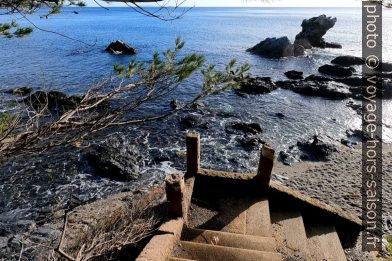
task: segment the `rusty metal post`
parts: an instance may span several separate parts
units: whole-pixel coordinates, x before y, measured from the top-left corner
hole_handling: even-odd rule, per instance
[[[273,165],[275,157],[275,151],[268,145],[263,145],[261,149],[259,164],[257,174],[255,178],[255,179],[261,187],[262,189],[266,191],[269,187]]]
[[[186,138],[187,160],[187,167],[186,178],[195,176],[199,170],[200,166],[200,134],[197,132],[188,132]]]
[[[168,211],[170,216],[175,217],[187,217],[187,212],[185,200],[185,184],[183,176],[179,174],[171,174],[166,176],[165,181],[166,195],[168,203]]]

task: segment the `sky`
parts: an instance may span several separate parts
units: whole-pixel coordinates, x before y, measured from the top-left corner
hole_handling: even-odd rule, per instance
[[[361,7],[361,0],[186,0],[186,1],[182,6],[212,7],[214,6],[217,7]],[[116,2],[112,2],[109,4],[105,4],[105,6],[119,6],[124,5]],[[88,5],[95,6],[93,0],[88,0]],[[176,0],[165,0],[173,2]],[[149,6],[154,4],[144,4]]]

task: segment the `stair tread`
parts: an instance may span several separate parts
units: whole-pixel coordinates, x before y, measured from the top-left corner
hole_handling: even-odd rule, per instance
[[[206,244],[192,242],[186,241],[181,241],[181,245],[182,251],[177,251],[176,256],[183,258],[189,258],[204,261],[257,261],[261,260],[272,261],[282,260],[282,256],[277,253],[261,251],[244,249]]]
[[[209,244],[215,244],[220,246],[224,246],[237,248],[271,252],[275,252],[275,239],[271,237],[264,237],[249,235],[244,235],[233,233],[218,231],[186,228],[183,233],[181,240],[200,243]]]
[[[302,253],[306,257],[308,257],[307,242],[307,237],[305,228],[302,215],[300,211],[286,211],[284,217],[286,218],[281,221],[282,223],[287,246],[288,247],[293,250]]]
[[[263,236],[267,237],[271,236],[271,223],[269,207],[269,203],[266,198],[262,198],[254,201],[252,205],[246,210],[246,234],[248,235]]]
[[[347,260],[339,238],[335,228],[333,225],[315,224],[307,227],[308,237],[308,242],[314,246],[308,249],[310,249],[313,260],[343,261]]]
[[[220,201],[220,206],[222,210],[218,218],[222,225],[220,231],[228,232],[240,234],[244,234],[245,232],[246,220],[246,216],[244,206],[246,205],[246,201],[243,199],[237,200],[233,198],[228,198],[230,199]]]

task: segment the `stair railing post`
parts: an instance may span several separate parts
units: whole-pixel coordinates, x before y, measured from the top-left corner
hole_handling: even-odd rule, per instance
[[[185,175],[186,178],[195,176],[198,172],[200,168],[200,134],[197,132],[188,132],[186,136],[186,140],[187,160],[187,171]]]
[[[275,156],[275,151],[268,145],[264,144],[261,149],[259,162],[257,174],[255,178],[259,185],[264,191],[268,190],[270,182],[272,170],[274,162]]]
[[[179,174],[171,174],[166,176],[165,181],[166,196],[168,203],[168,212],[169,216],[176,218],[180,217],[185,218],[187,217],[187,211],[185,199],[185,186],[184,177]]]

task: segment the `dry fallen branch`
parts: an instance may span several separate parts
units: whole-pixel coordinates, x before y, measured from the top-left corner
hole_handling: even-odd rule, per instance
[[[94,260],[98,258],[105,258],[110,260],[117,256],[120,252],[129,247],[133,246],[139,242],[152,234],[158,222],[152,209],[154,203],[139,199],[129,203],[128,207],[114,210],[109,216],[104,217],[84,234],[78,236],[69,249],[63,250],[65,240],[69,231],[67,230],[68,218],[68,214],[66,215],[64,223],[64,228],[58,248],[55,250],[64,258],[73,261],[81,261]]]

